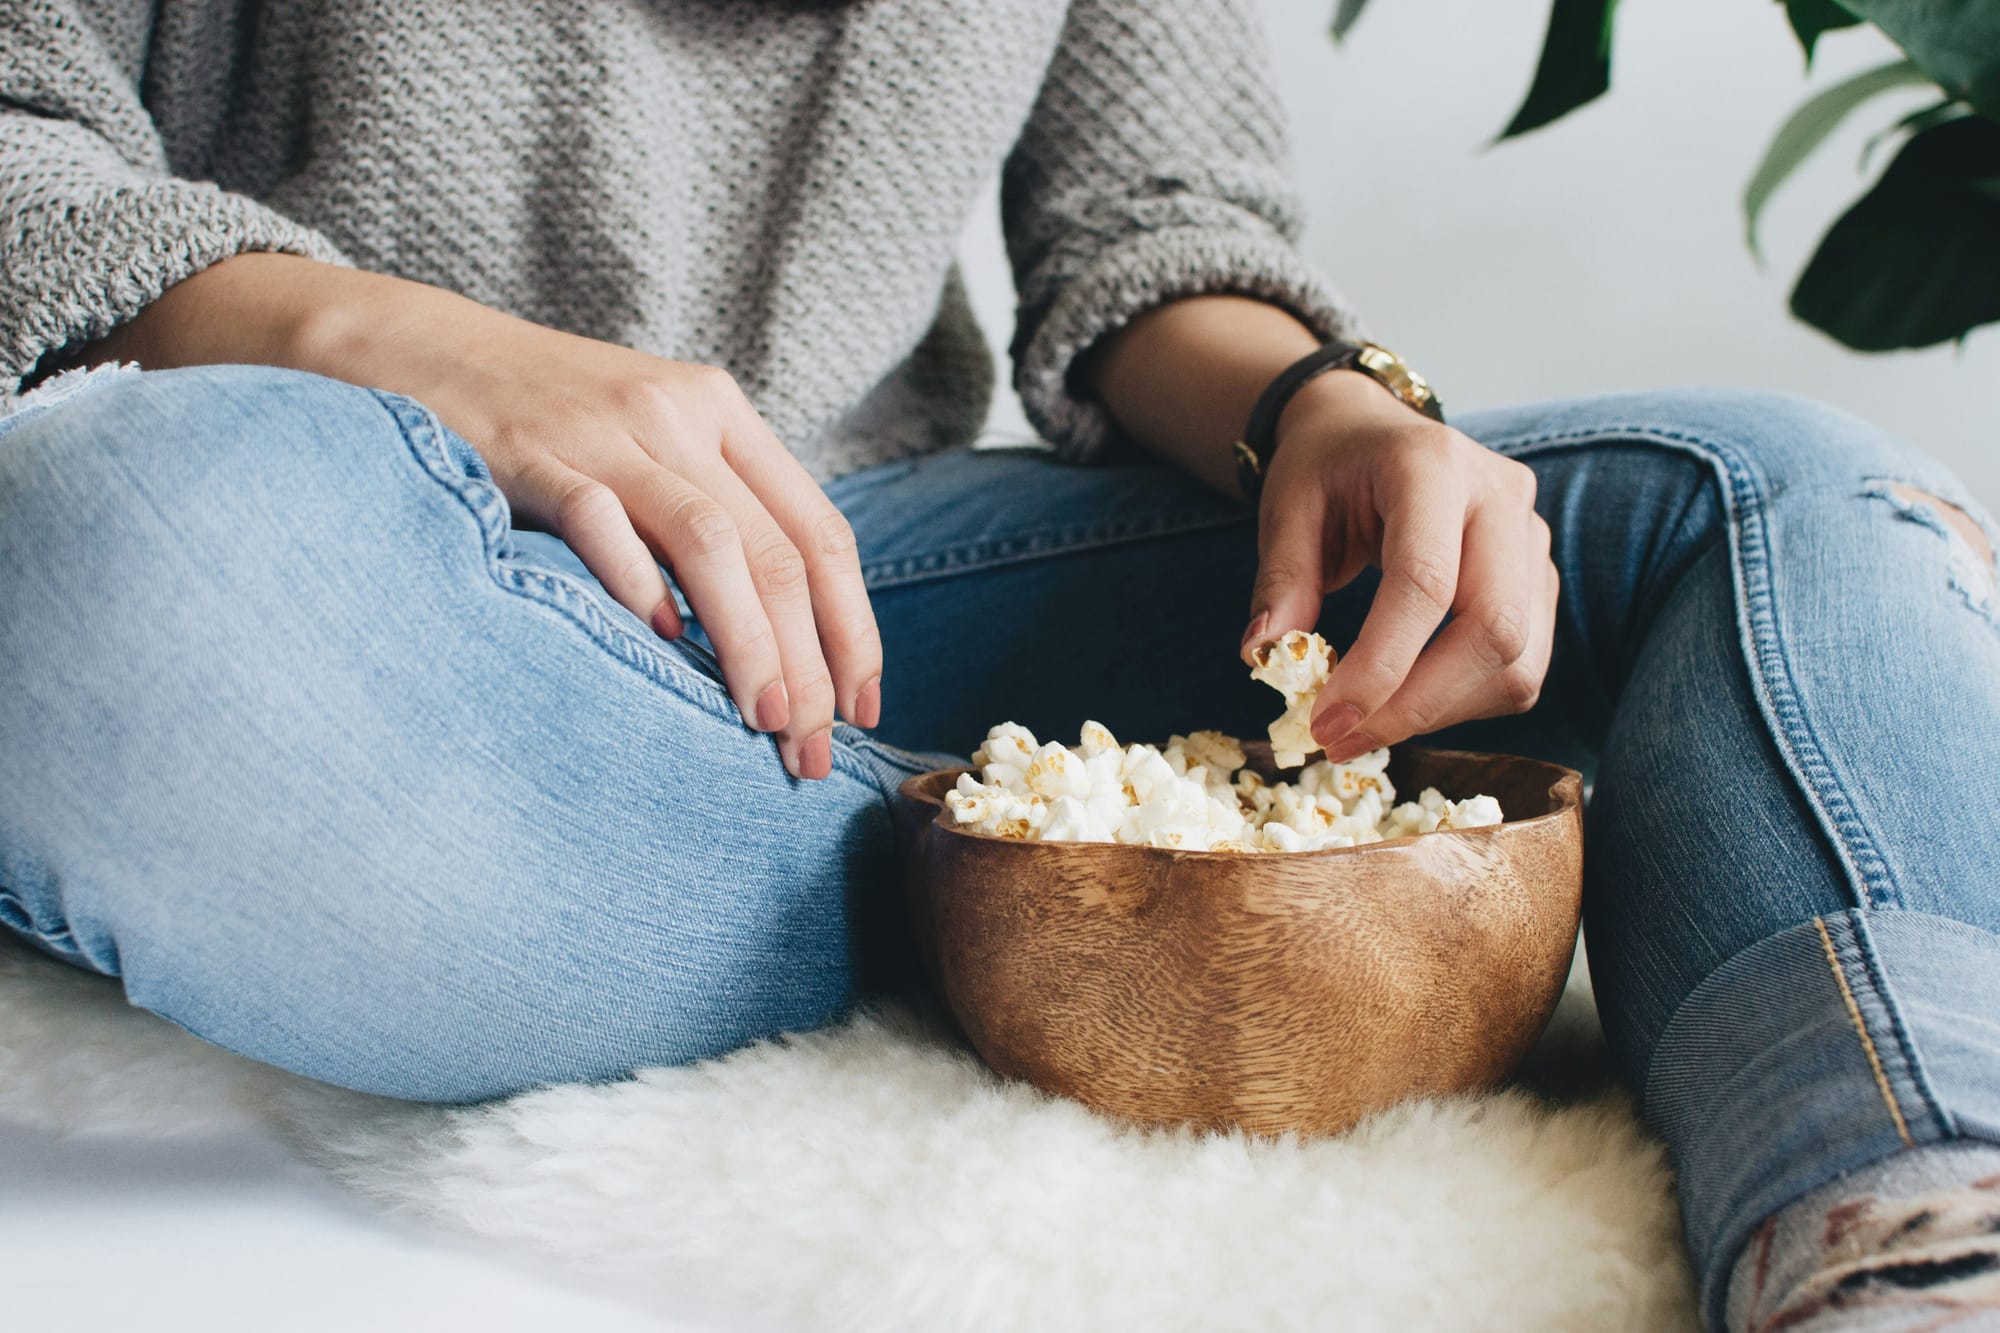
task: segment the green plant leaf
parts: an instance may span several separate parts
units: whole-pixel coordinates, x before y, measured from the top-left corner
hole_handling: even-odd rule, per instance
[[[1759,254],[1756,229],[1763,208],[1772,194],[1853,109],[1874,96],[1897,87],[1928,82],[1927,76],[1912,62],[1905,60],[1868,70],[1820,92],[1800,106],[1778,130],[1745,188],[1743,199],[1746,241],[1753,254]]]
[[[1537,69],[1526,97],[1499,139],[1515,137],[1549,123],[1601,95],[1609,88],[1611,39],[1617,0],[1553,0],[1550,19]]]
[[[1342,41],[1360,16],[1368,0],[1339,0],[1331,29],[1332,36],[1336,43]]]
[[[1836,0],[1781,0],[1785,5],[1789,22],[1803,50],[1806,64],[1810,67],[1818,38],[1825,32],[1857,25],[1862,21]]]
[[[1857,168],[1864,173],[1868,171],[1877,150],[1891,137],[1901,134],[1910,134],[1964,115],[1975,114],[1968,104],[1952,99],[1947,99],[1915,110],[1902,117],[1893,125],[1870,136],[1864,145]]]
[[[1841,0],[1853,14],[1877,25],[1946,90],[1990,116],[2000,116],[2000,4],[1992,0]]]
[[[1935,125],[1911,137],[1872,188],[1830,227],[1792,293],[1791,308],[1798,317],[1853,349],[1869,351],[1926,346],[1961,336],[2000,317],[2000,123],[1970,115]]]

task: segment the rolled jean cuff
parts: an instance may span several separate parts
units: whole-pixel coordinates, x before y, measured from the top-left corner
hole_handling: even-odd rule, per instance
[[[1906,1147],[1964,1138],[2000,1144],[2000,937],[1974,926],[1921,912],[1852,910],[1802,923],[1740,952],[1704,980],[1673,1015],[1656,1048],[1643,1091],[1646,1118],[1673,1148],[1687,1235],[1709,1327],[1721,1328],[1731,1263],[1755,1226],[1785,1204],[1834,1178]]]

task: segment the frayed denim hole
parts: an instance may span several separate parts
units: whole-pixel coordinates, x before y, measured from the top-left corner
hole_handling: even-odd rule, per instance
[[[1959,594],[1968,607],[1995,629],[2000,631],[2000,568],[1984,561],[1961,532],[1945,521],[1936,506],[1944,501],[1914,500],[1894,490],[1897,484],[1930,494],[1919,484],[1894,478],[1870,478],[1862,493],[1864,497],[1886,503],[1899,518],[1936,533],[1946,543],[1948,587]],[[1989,526],[1978,516],[1961,509],[1985,533]]]
[[[113,361],[93,366],[76,366],[57,372],[16,398],[10,407],[0,414],[0,421],[12,426],[33,415],[105,384],[118,377],[142,373],[141,363]]]

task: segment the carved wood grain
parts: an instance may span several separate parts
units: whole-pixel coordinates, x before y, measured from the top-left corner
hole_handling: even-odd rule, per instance
[[[1514,1069],[1550,1018],[1568,971],[1579,919],[1582,880],[1581,777],[1575,770],[1521,757],[1405,747],[1395,752],[1389,775],[1406,797],[1431,784],[1452,798],[1493,794],[1510,818],[1502,825],[1429,834],[1353,848],[1301,853],[1200,853],[1111,844],[1012,841],[958,830],[941,801],[963,768],[908,778],[897,801],[907,912],[926,975],[981,1057],[995,1070],[1129,1121],[1315,1135],[1341,1132],[1371,1112],[1409,1097],[1490,1087]],[[1251,764],[1272,774],[1267,745],[1252,748]]]

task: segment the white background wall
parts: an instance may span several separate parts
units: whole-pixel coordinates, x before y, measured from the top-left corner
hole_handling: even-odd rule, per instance
[[[1809,81],[1780,6],[1770,0],[1640,0],[1621,6],[1611,94],[1543,132],[1485,149],[1525,93],[1542,37],[1548,0],[1375,0],[1341,50],[1326,35],[1335,0],[1263,0],[1310,216],[1305,248],[1363,313],[1376,334],[1431,376],[1449,410],[1622,388],[1712,384],[1783,388],[1828,400],[1885,425],[1949,461],[1989,506],[2000,509],[2000,328],[1977,332],[1964,347],[1866,357],[1791,319],[1785,301],[1821,232],[1864,188],[1856,163],[1869,133],[1927,99],[1917,90],[1887,95],[1861,112],[1772,202],[1761,233],[1768,265],[1761,271],[1742,243],[1739,193],[1774,130],[1807,93],[1895,54],[1872,29],[1827,35]],[[985,209],[968,238],[979,313],[1003,346],[1013,303],[993,221]],[[1027,433],[1016,402],[1002,401],[991,426],[1002,437]]]

